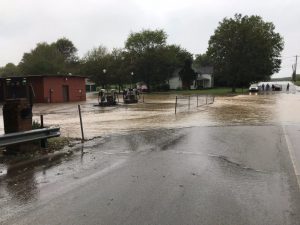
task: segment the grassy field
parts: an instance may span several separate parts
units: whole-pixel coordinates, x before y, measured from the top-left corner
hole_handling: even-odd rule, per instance
[[[232,93],[231,91],[233,90],[230,88],[213,88],[211,89],[193,90],[172,90],[165,92],[153,92],[151,93],[168,94],[181,94],[185,95],[186,94],[195,94],[212,95],[220,95],[237,94],[248,93],[248,89],[246,87],[245,89],[239,88],[236,89],[236,93]]]
[[[299,86],[300,86],[300,80],[298,80],[294,83]]]

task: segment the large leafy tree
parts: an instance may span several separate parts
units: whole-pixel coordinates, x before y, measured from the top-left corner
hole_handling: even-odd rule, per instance
[[[123,88],[123,84],[133,82],[131,72],[133,72],[133,69],[130,63],[130,57],[128,57],[128,53],[124,51],[125,50],[118,48],[116,48],[112,50],[112,52],[107,56],[109,57],[108,66],[108,71],[110,75],[111,83],[112,84],[117,84],[119,88],[119,92]]]
[[[7,63],[5,66],[0,68],[0,77],[7,77],[16,76],[20,75],[20,71],[18,67],[18,66],[14,65],[16,64],[11,63]]]
[[[126,54],[127,59],[128,57],[129,66],[134,73],[134,81],[143,81],[147,83],[148,88],[153,87],[158,87],[165,83],[172,75],[175,69],[183,67],[186,59],[192,59],[192,55],[183,49],[179,46],[173,45],[167,45],[166,41],[167,39],[167,34],[162,30],[145,30],[135,33],[131,33],[128,38],[125,44]]]
[[[56,42],[49,44],[45,42],[37,44],[35,48],[28,53],[24,53],[22,60],[19,64],[19,68],[22,73],[27,74],[52,75],[57,74],[61,74],[78,73],[80,64],[77,55],[77,49],[71,41],[66,38],[60,38]]]
[[[64,37],[59,39],[55,42],[53,44],[64,57],[66,62],[72,63],[70,62],[78,61],[77,53],[77,49],[74,45],[73,42],[68,39]]]
[[[59,39],[55,42],[51,44],[56,47],[59,52],[64,56],[65,72],[65,73],[69,74],[70,73],[76,74],[76,73],[80,72],[80,63],[79,58],[77,55],[77,49],[73,43],[73,42],[68,39],[64,37]]]
[[[214,68],[216,83],[230,85],[234,93],[236,86],[246,85],[253,81],[259,81],[269,79],[272,74],[279,71],[281,62],[280,55],[284,45],[283,40],[279,33],[276,33],[274,24],[270,22],[264,22],[260,16],[243,16],[240,14],[236,14],[234,18],[225,18],[219,25],[210,39],[207,54],[212,60]]]
[[[112,74],[110,70],[108,68],[110,59],[111,59],[108,51],[106,47],[105,47],[101,45],[98,47],[94,48],[86,53],[82,60],[82,72],[89,76],[89,78],[95,82],[96,82],[96,84],[100,85],[104,88],[110,83],[111,83],[112,79],[110,77]]]
[[[23,57],[20,63],[19,62],[19,67],[22,73],[26,74],[37,75],[50,75],[63,74],[65,71],[65,59],[64,57],[54,45],[50,45],[46,43],[40,43],[29,53],[24,53]]]
[[[138,79],[147,83],[148,88],[149,88],[160,80],[164,80],[163,77],[160,61],[162,48],[166,47],[166,41],[167,37],[166,33],[162,30],[145,30],[135,33],[131,33],[125,43],[125,47],[128,53],[127,57],[129,57],[130,65],[135,75],[134,79]]]
[[[195,65],[198,67],[205,67],[212,66],[212,61],[210,57],[206,54],[199,54],[197,55],[196,56],[196,57],[193,63]]]
[[[192,62],[194,62],[190,59],[186,59],[183,67],[180,71],[179,74],[180,76],[184,87],[187,87],[189,90],[192,81],[195,80],[196,76],[196,74],[194,70],[192,68]]]

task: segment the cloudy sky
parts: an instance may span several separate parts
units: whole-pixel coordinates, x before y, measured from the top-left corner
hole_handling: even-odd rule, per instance
[[[296,53],[300,56],[300,0],[294,0],[0,0],[0,66],[4,66],[7,62],[19,63],[24,52],[28,52],[35,47],[38,42],[53,42],[62,36],[71,40],[79,50],[79,56],[84,55],[88,50],[101,44],[111,49],[115,47],[123,47],[124,43],[130,32],[135,32],[145,29],[164,29],[168,35],[168,44],[178,44],[194,54],[204,53],[207,48],[209,39],[220,21],[225,17],[232,17],[236,12],[245,15],[261,15],[265,21],[270,21],[274,23],[277,31],[285,38],[285,48],[282,54],[283,61],[281,70],[275,77],[291,75]],[[300,68],[298,65],[298,73]]]

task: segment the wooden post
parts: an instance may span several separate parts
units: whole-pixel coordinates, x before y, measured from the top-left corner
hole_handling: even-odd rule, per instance
[[[207,104],[207,94],[206,96],[206,106]]]
[[[197,108],[199,106],[198,103],[198,93],[197,96]]]
[[[44,128],[43,115],[40,115],[40,122],[41,126],[40,124],[41,128]]]
[[[188,110],[190,110],[190,94],[188,97]]]
[[[81,143],[85,142],[84,141],[84,135],[82,122],[81,109],[80,105],[78,105],[79,116],[80,120],[81,132],[82,140],[81,138]]]
[[[47,148],[48,145],[47,140],[48,139],[41,139],[41,147],[43,148]],[[44,128],[44,126],[43,115],[40,115],[40,128]]]
[[[177,97],[176,95],[175,106],[175,115],[177,111]]]

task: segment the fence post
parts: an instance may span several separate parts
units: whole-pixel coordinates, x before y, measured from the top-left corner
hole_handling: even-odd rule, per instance
[[[207,98],[208,96],[206,94],[206,106],[207,104]]]
[[[177,97],[176,95],[175,106],[175,115],[177,111]]]
[[[190,110],[190,94],[188,97],[188,110]]]
[[[84,141],[84,135],[82,122],[81,109],[80,105],[78,105],[79,116],[80,120],[81,132],[82,140],[81,138],[81,143],[85,142]]]
[[[47,148],[48,144],[47,146],[47,139],[41,139],[41,147],[43,148]],[[44,126],[43,115],[40,115],[40,128],[44,128]]]
[[[198,103],[198,93],[197,96],[197,108],[199,106]]]

